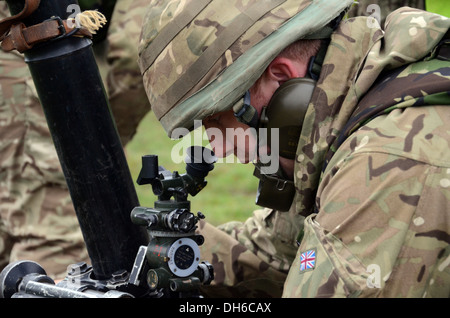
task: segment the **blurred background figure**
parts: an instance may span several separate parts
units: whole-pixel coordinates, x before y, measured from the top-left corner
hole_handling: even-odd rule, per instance
[[[22,55],[16,51],[8,52],[0,51],[0,271],[9,263],[18,260],[30,260],[38,262],[53,279],[62,279],[66,274],[68,265],[82,261],[90,263],[69,193],[40,102],[38,98],[30,73]],[[123,146],[131,140],[141,119],[150,109],[143,87],[137,63],[137,49],[143,14],[142,8],[147,2],[142,0],[120,0],[116,1],[94,0],[79,0],[81,11],[96,9],[105,14],[109,21],[109,28],[104,27],[94,37],[94,51],[109,98],[111,110],[114,116]],[[2,1],[0,5],[0,20],[10,15],[6,2]]]

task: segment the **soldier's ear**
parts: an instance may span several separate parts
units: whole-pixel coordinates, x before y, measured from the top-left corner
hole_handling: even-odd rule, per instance
[[[292,78],[303,77],[306,72],[306,65],[303,67],[297,62],[291,59],[284,57],[276,57],[265,70],[257,83],[257,89],[251,91],[252,105],[260,111],[260,106],[266,106],[274,92],[285,82]],[[263,99],[260,103],[259,99]],[[259,93],[256,94],[255,91]]]
[[[257,109],[259,114],[261,113],[263,107],[267,105],[275,91],[285,82],[292,78],[304,77],[307,70],[307,65],[299,61],[284,57],[278,56],[269,65],[256,83],[250,89],[251,105]]]
[[[269,65],[266,70],[266,74],[267,80],[272,80],[278,82],[279,85],[281,85],[289,79],[294,78],[303,77],[306,73],[307,65],[299,61],[295,60],[285,57],[276,57]]]

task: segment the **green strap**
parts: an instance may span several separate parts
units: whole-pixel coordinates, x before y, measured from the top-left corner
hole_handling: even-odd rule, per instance
[[[330,41],[330,39],[325,39],[327,40],[322,40],[321,46],[317,55],[313,56],[310,61],[308,67],[308,75],[313,79],[317,81],[319,79],[323,63]]]
[[[168,105],[174,105],[194,86],[202,79],[229,47],[257,21],[268,12],[286,1],[287,0],[266,0],[264,1],[258,1],[236,17],[230,22],[231,27],[226,28],[218,37],[203,53],[184,74],[173,83],[163,95],[166,96]]]
[[[359,101],[357,106],[330,148],[325,158],[323,169],[324,170],[337,150],[348,137],[355,131],[377,117],[389,113],[395,109],[401,109],[407,107],[421,107],[439,105],[450,105],[450,90],[448,86],[449,81],[447,76],[450,72],[450,63],[446,56],[438,56],[436,59],[414,62],[420,69],[427,65],[428,69],[425,73],[404,72],[408,68],[412,69],[409,63],[403,66],[385,73],[377,79],[377,84],[373,85],[363,98]],[[401,91],[390,89],[386,89],[386,87],[405,87]],[[434,75],[435,73],[444,74],[441,76]],[[423,80],[416,80],[421,77]],[[404,100],[407,95],[408,99]],[[383,94],[379,94],[382,90]]]
[[[149,45],[141,56],[139,61],[141,73],[143,73],[151,66],[158,56],[180,31],[186,27],[212,0],[195,0],[190,3],[187,7],[178,17],[172,21],[177,23],[170,23],[165,26],[158,34]]]
[[[346,14],[347,10],[341,12],[339,16],[334,19],[327,25],[321,29],[306,36],[304,39],[320,39],[322,42],[319,51],[316,55],[312,57],[309,63],[308,70],[308,75],[313,79],[317,81],[319,79],[322,67],[323,62],[329,45],[332,33],[335,31],[345,14]]]
[[[247,91],[243,98],[239,99],[232,108],[235,116],[239,122],[243,123],[253,128],[257,128],[258,122],[258,113],[256,109],[250,104],[250,93],[251,92]]]

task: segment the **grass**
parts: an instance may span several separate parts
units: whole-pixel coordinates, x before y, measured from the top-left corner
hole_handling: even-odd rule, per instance
[[[258,180],[253,175],[253,164],[238,164],[233,158],[233,163],[216,163],[214,170],[210,172],[206,178],[208,185],[194,197],[187,197],[191,202],[191,211],[195,213],[200,210],[205,216],[208,222],[214,225],[218,225],[230,221],[245,221],[258,206],[254,204]],[[155,117],[153,113],[148,113],[139,125],[137,133],[131,142],[127,143],[126,150],[127,159],[133,180],[137,180],[141,167],[141,156],[150,154],[157,155],[159,164],[170,171],[177,171],[181,174],[185,173],[185,164],[177,155],[173,161],[171,154],[173,149],[180,149],[184,142],[197,141],[192,132],[180,145],[181,140],[171,140],[167,135]],[[136,189],[141,206],[152,207],[157,198],[153,193],[150,185],[140,186],[136,184]],[[202,140],[202,145],[207,145],[207,140]]]

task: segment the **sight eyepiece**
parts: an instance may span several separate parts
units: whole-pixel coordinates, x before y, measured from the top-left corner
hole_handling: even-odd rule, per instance
[[[186,173],[194,178],[204,179],[208,175],[209,171],[213,170],[214,164],[217,160],[217,158],[212,150],[201,146],[192,146],[187,149],[187,155],[185,159],[186,165]]]
[[[137,184],[141,185],[146,184],[151,184],[154,180],[158,178],[159,173],[158,162],[158,156],[154,155],[144,155],[146,156],[142,156],[142,167],[139,175],[137,180]]]

